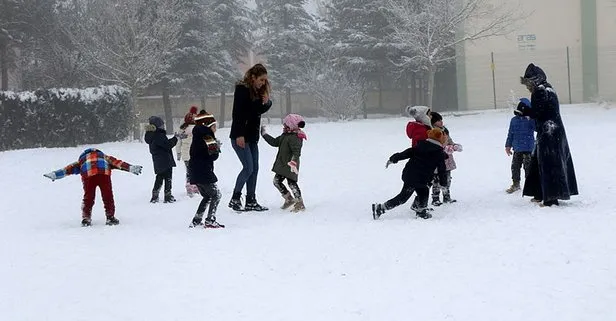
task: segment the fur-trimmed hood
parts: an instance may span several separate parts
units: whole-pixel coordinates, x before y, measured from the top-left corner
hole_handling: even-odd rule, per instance
[[[431,111],[430,107],[424,106],[407,106],[406,108],[406,112],[408,116],[413,118],[417,121],[427,126],[432,127],[431,121],[429,116]]]

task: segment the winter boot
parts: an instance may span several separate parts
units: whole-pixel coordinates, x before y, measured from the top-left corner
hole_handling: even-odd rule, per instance
[[[458,201],[456,200],[451,198],[450,195],[444,195],[443,199],[443,203],[454,203]]]
[[[293,197],[291,193],[290,194],[289,192],[284,195],[283,196],[284,200],[284,204],[281,207],[281,209],[285,210],[294,205],[296,201]]]
[[[558,206],[559,204],[558,200],[552,200],[550,201],[542,201],[544,202],[539,205],[542,207],[549,207],[554,206],[552,205]]]
[[[191,225],[189,227],[191,228],[203,225],[202,220],[200,217],[196,216],[192,219]]]
[[[117,225],[119,224],[119,220],[113,216],[109,216],[106,221],[106,225]]]
[[[293,209],[291,211],[295,213],[297,213],[305,210],[305,206],[302,198],[300,197],[301,198],[297,198],[295,201]]]
[[[81,222],[81,225],[84,227],[91,226],[91,218],[83,218]]]
[[[425,208],[424,210],[416,212],[416,216],[423,219],[428,219],[432,217],[432,216]]]
[[[159,191],[154,191],[152,192],[152,196],[150,202],[151,203],[158,203],[159,201]]]
[[[266,211],[269,209],[268,208],[261,205],[257,202],[255,197],[247,197],[246,200],[246,204],[244,210],[247,211],[258,211],[258,212],[262,211]]]
[[[176,200],[173,195],[169,192],[170,193],[166,193],[164,199],[164,203],[172,203],[176,202]]]
[[[511,194],[519,190],[520,190],[520,183],[514,181],[513,184],[505,191],[509,194]]]
[[[438,199],[440,198],[433,198],[432,202],[430,203],[434,206],[441,206],[443,203]]]
[[[228,207],[234,210],[235,211],[242,211],[241,192],[234,192],[232,198],[229,203]]]
[[[215,217],[208,217],[205,221],[204,228],[225,228],[225,226],[217,222]]]
[[[385,208],[383,204],[372,204],[373,219],[376,220],[378,220],[381,215],[385,213]]]

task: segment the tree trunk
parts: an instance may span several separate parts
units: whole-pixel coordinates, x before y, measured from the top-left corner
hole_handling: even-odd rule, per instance
[[[286,89],[285,87],[286,95],[286,110],[287,114],[291,114],[292,112],[292,108],[291,93],[291,89],[287,87]]]
[[[168,134],[174,133],[174,129],[172,109],[169,95],[170,96],[169,82],[166,78],[163,82],[162,92],[163,106],[165,117],[165,121],[166,125],[165,127]]]
[[[207,111],[206,107],[206,103],[207,97],[204,95],[203,94],[200,98],[200,102],[201,108],[202,110],[206,110]]]
[[[434,82],[435,75],[436,71],[436,65],[435,67],[434,65],[429,67],[428,74],[428,81],[427,100],[426,105],[432,109],[434,112],[433,106]]]
[[[410,105],[409,104],[409,83],[407,75],[403,75],[402,78],[401,103],[400,110],[401,114],[404,114],[406,106]]]
[[[220,128],[224,128],[226,113],[226,94],[224,90],[222,92],[221,90],[220,105],[220,112],[219,121],[217,121],[217,127]]]
[[[133,117],[133,139],[136,140],[141,140],[141,132],[140,119],[140,115],[137,114],[137,103],[138,99],[137,94],[137,89],[135,88],[131,88],[130,103],[131,109],[130,107]]]
[[[411,93],[410,102],[411,100],[411,105],[417,105],[417,77],[415,72],[412,72],[411,75],[410,85],[411,89],[410,91]]]
[[[383,104],[383,74],[379,75],[378,84],[378,108],[380,112],[383,112],[384,109]]]
[[[0,47],[0,69],[1,77],[0,81],[1,85],[0,90],[7,91],[8,89],[8,71],[9,67],[8,60],[8,49],[6,45],[2,44]]]

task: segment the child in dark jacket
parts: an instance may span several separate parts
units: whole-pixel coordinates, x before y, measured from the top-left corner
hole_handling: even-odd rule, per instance
[[[460,152],[463,150],[462,145],[455,143],[449,134],[449,130],[443,125],[443,117],[437,112],[431,112],[432,127],[441,129],[446,137],[446,142],[444,145],[444,150],[448,157],[445,162],[447,180],[445,184],[441,184],[438,173],[435,173],[434,180],[432,187],[432,206],[439,206],[445,203],[453,203],[457,201],[451,198],[450,190],[452,177],[451,176],[451,172],[457,168],[453,154],[455,152]],[[441,203],[440,196],[442,190],[443,199]]]
[[[512,178],[513,184],[505,191],[510,194],[520,190],[521,172],[521,167],[524,167],[525,176],[528,175],[531,161],[531,153],[534,147],[535,141],[534,135],[535,129],[535,121],[522,115],[523,108],[530,108],[530,101],[526,98],[522,98],[514,112],[515,116],[511,119],[505,146],[505,151],[508,156],[513,156],[511,166]]]
[[[412,147],[402,152],[392,155],[388,161],[386,167],[393,163],[394,164],[401,160],[409,159],[402,173],[402,179],[404,183],[402,190],[398,195],[383,204],[372,204],[373,218],[377,219],[388,210],[392,209],[407,202],[414,192],[417,194],[414,204],[413,209],[418,217],[425,219],[431,218],[433,216],[427,212],[427,206],[429,195],[429,189],[428,184],[432,181],[435,169],[437,169],[441,181],[446,182],[446,174],[445,161],[447,157],[443,149],[443,144],[446,143],[446,138],[440,129],[435,128],[428,131],[428,139],[418,142],[416,147]]]
[[[176,201],[171,192],[172,186],[172,170],[176,165],[173,155],[173,149],[179,140],[176,135],[168,140],[164,125],[164,121],[159,117],[153,116],[149,118],[149,123],[146,127],[145,142],[149,144],[149,150],[152,155],[154,170],[156,176],[152,194],[151,203],[157,203],[159,200],[159,193],[164,181],[164,203],[170,203]]]
[[[202,110],[195,118],[195,126],[192,131],[192,142],[190,148],[190,158],[189,162],[190,174],[190,183],[196,185],[202,199],[192,220],[191,227],[201,226],[202,225],[206,228],[224,228],[225,226],[217,222],[216,217],[216,212],[221,198],[221,194],[216,184],[218,180],[214,172],[214,162],[218,159],[220,152],[220,142],[216,139],[215,135],[217,124],[214,116]],[[208,213],[204,224],[201,222],[207,207]]]
[[[292,212],[297,212],[305,210],[305,206],[298,183],[298,179],[301,151],[304,139],[306,139],[306,135],[302,130],[305,126],[305,122],[301,115],[293,114],[288,114],[283,121],[283,134],[275,138],[266,133],[265,127],[261,127],[261,134],[267,143],[274,147],[278,147],[278,152],[272,170],[276,174],[274,177],[274,185],[279,191],[284,199],[284,203],[280,208],[287,209],[293,206]],[[285,179],[291,189],[291,193],[284,184]]]
[[[110,156],[95,148],[91,148],[85,150],[79,157],[77,161],[68,165],[62,169],[57,170],[43,175],[52,180],[61,179],[69,175],[81,174],[84,192],[82,207],[82,226],[91,226],[91,214],[95,199],[96,187],[100,188],[107,219],[105,225],[115,225],[119,224],[119,220],[115,216],[115,206],[111,181],[111,170],[118,169],[130,172],[136,175],[141,174],[142,167],[138,165],[132,165]]]

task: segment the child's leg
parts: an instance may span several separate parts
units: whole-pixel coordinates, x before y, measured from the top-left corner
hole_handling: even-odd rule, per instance
[[[96,183],[91,177],[87,177],[82,180],[84,192],[82,203],[82,219],[90,220],[91,218],[92,207],[93,207],[95,201],[96,189]]]
[[[439,181],[438,174],[435,174],[434,177],[432,187],[432,195],[433,203],[437,202],[440,203],[440,199],[441,187],[439,184],[440,183]]]
[[[290,193],[284,184],[284,180],[286,179],[284,176],[277,174],[274,176],[273,183],[276,188],[281,194],[283,197],[288,194]]]
[[[196,220],[197,218],[200,222],[201,221],[204,215],[205,211],[206,208],[211,199],[211,193],[209,188],[208,185],[202,184],[197,184],[197,187],[202,198],[201,202],[199,203],[195,217]]]
[[[416,211],[416,215],[421,218],[427,219],[433,217],[427,211],[427,207],[429,195],[429,189],[426,185],[426,187],[420,187],[415,189],[415,191],[417,195],[415,199],[416,201],[417,206],[414,210]]]
[[[287,181],[291,190],[291,191],[296,199],[300,199],[302,198],[301,191],[298,185],[297,181],[291,180],[292,179],[287,179]]]
[[[171,168],[167,170],[164,175],[164,188],[165,196],[171,196],[172,184],[172,168]]]
[[[187,185],[190,184],[190,172],[189,161],[184,161],[185,166],[186,170],[186,183]]]
[[[198,207],[197,212],[193,220],[193,225],[197,225],[194,223],[201,223],[206,207],[209,205],[208,215],[205,221],[214,222],[217,220],[215,215],[221,198],[221,194],[215,183],[211,184],[197,184],[198,189],[203,198]]]
[[[214,183],[213,183],[208,185],[209,187],[211,197],[210,198],[208,213],[208,217],[206,219],[207,221],[211,221],[212,222],[216,221],[216,214],[217,208],[220,202],[221,197],[221,193],[216,184]]]
[[[160,174],[156,174],[154,185],[152,192],[152,201],[157,200],[158,200],[159,193],[162,186],[163,185],[164,177],[162,173],[158,173]]]
[[[383,204],[386,211],[394,208],[407,202],[408,200],[412,195],[415,190],[415,188],[410,186],[405,183],[400,193],[393,198],[389,200]]]
[[[521,178],[521,169],[523,161],[524,156],[523,153],[518,152],[514,152],[512,159],[511,169],[512,175],[512,179],[513,183],[515,186],[519,186]]]
[[[115,206],[113,193],[112,188],[111,175],[97,175],[93,177],[97,177],[99,189],[100,188],[105,210],[106,217],[115,217]]]
[[[447,181],[446,186],[442,186],[441,188],[443,191],[443,202],[448,203],[454,202],[456,201],[452,199],[450,193],[450,188],[452,179],[451,175],[451,171],[447,171],[446,173]]]

